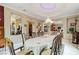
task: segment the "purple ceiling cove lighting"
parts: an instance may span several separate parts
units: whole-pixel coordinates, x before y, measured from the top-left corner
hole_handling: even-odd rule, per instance
[[[43,11],[50,12],[55,10],[56,6],[56,4],[54,3],[43,3],[41,4],[40,5],[40,6]]]

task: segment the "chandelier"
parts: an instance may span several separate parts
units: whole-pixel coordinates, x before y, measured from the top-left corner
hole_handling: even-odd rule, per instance
[[[55,23],[48,17],[45,22],[46,23]]]

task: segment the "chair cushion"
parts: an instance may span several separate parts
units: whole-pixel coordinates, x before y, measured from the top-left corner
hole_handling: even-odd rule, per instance
[[[16,55],[25,55],[31,52],[31,50],[27,49],[28,50],[23,50],[16,53]]]
[[[46,49],[40,54],[45,55],[50,55],[51,51],[51,49],[47,48],[49,49]]]

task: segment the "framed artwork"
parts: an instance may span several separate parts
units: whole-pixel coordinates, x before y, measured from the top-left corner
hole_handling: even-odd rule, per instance
[[[70,23],[70,26],[75,26],[75,23]]]

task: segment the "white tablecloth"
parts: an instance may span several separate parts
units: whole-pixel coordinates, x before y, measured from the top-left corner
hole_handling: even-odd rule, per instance
[[[50,48],[52,45],[53,39],[57,36],[55,35],[45,35],[47,36],[35,37],[37,38],[32,38],[28,40],[26,40],[25,45],[24,44],[25,49],[29,49],[32,50],[35,55],[39,55],[42,49],[45,48]]]

